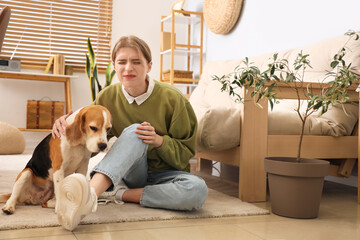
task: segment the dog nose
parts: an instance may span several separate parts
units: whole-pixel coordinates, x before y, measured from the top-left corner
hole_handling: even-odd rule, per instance
[[[100,143],[99,142],[98,147],[100,150],[101,151],[105,150],[107,148],[107,144],[105,143]]]

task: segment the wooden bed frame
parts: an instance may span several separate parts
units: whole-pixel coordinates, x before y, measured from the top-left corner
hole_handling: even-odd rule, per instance
[[[297,152],[299,135],[268,135],[268,103],[265,99],[260,103],[263,108],[256,106],[251,98],[244,92],[245,99],[250,100],[242,104],[242,114],[240,124],[240,146],[226,150],[214,152],[197,152],[196,155],[200,164],[207,160],[219,162],[239,167],[239,185],[238,197],[242,200],[248,202],[257,202],[266,201],[266,173],[264,169],[264,157],[279,157],[286,156],[295,157]],[[332,159],[345,159],[339,168],[339,166],[330,168],[330,172],[336,175],[350,174],[352,168],[358,156],[358,136],[352,136],[335,137],[329,136],[317,136],[305,135],[303,141],[301,156],[307,158]],[[277,90],[277,99],[298,99],[295,90],[290,86],[282,83]],[[321,90],[326,84],[312,83],[307,83],[307,85],[315,94]],[[355,91],[355,87],[350,89],[350,93],[354,99],[358,99],[358,95]],[[358,201],[360,204],[360,192],[358,187]],[[300,98],[305,99],[305,94]]]

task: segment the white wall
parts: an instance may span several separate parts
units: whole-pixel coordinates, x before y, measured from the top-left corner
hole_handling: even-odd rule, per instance
[[[343,34],[349,29],[360,30],[360,19],[357,12],[360,8],[360,1],[356,0],[345,0],[341,1],[335,0],[304,0],[300,1],[278,0],[267,1],[265,0],[244,0],[240,18],[234,28],[229,34],[223,35],[218,35],[208,31],[207,38],[207,61],[241,58],[247,56],[254,56],[275,51],[284,50],[295,47],[310,44],[323,39]]]

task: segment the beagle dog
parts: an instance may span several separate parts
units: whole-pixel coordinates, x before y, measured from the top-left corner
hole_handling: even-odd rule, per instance
[[[55,208],[55,212],[58,204],[55,199],[58,192],[59,183],[67,176],[73,173],[80,173],[86,175],[88,168],[88,163],[92,153],[107,150],[107,134],[110,130],[112,126],[111,121],[112,121],[110,113],[106,108],[98,105],[93,105],[82,108],[71,115],[66,119],[68,125],[65,130],[65,136],[53,139],[50,134],[41,141],[35,149],[31,158],[23,170],[19,174],[13,187],[12,194],[0,195],[0,202],[6,202],[2,209],[5,214],[13,214],[17,203],[33,204],[34,205],[40,204],[44,207]]]

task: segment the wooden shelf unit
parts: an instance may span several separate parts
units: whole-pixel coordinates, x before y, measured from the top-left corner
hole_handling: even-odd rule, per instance
[[[190,57],[192,56],[199,55],[200,60],[199,73],[199,77],[202,72],[203,46],[203,12],[195,12],[180,10],[176,10],[172,9],[170,16],[163,16],[161,20],[161,34],[164,33],[164,23],[171,23],[171,48],[164,51],[160,52],[160,81],[167,82],[172,85],[175,83],[197,83],[200,79],[190,78],[176,78],[174,75],[175,70],[174,67],[174,59],[175,55],[179,56],[183,56],[187,57],[187,71],[190,71]],[[175,24],[184,24],[188,25],[187,32],[187,44],[177,44],[175,40]],[[191,45],[191,26],[196,24],[200,24],[200,45]],[[169,79],[164,80],[163,73],[163,61],[164,55],[170,55],[170,75]]]
[[[42,81],[53,82],[60,82],[64,83],[65,99],[65,112],[68,113],[71,109],[71,99],[70,82],[70,78],[75,76],[65,75],[60,75],[46,74],[36,73],[20,72],[0,71],[0,79],[3,78],[18,80]],[[29,131],[44,132],[51,131],[51,129],[35,129],[19,128],[20,131]]]
[[[50,132],[53,130],[51,129],[35,129],[21,128],[17,128],[21,131],[30,132]]]

